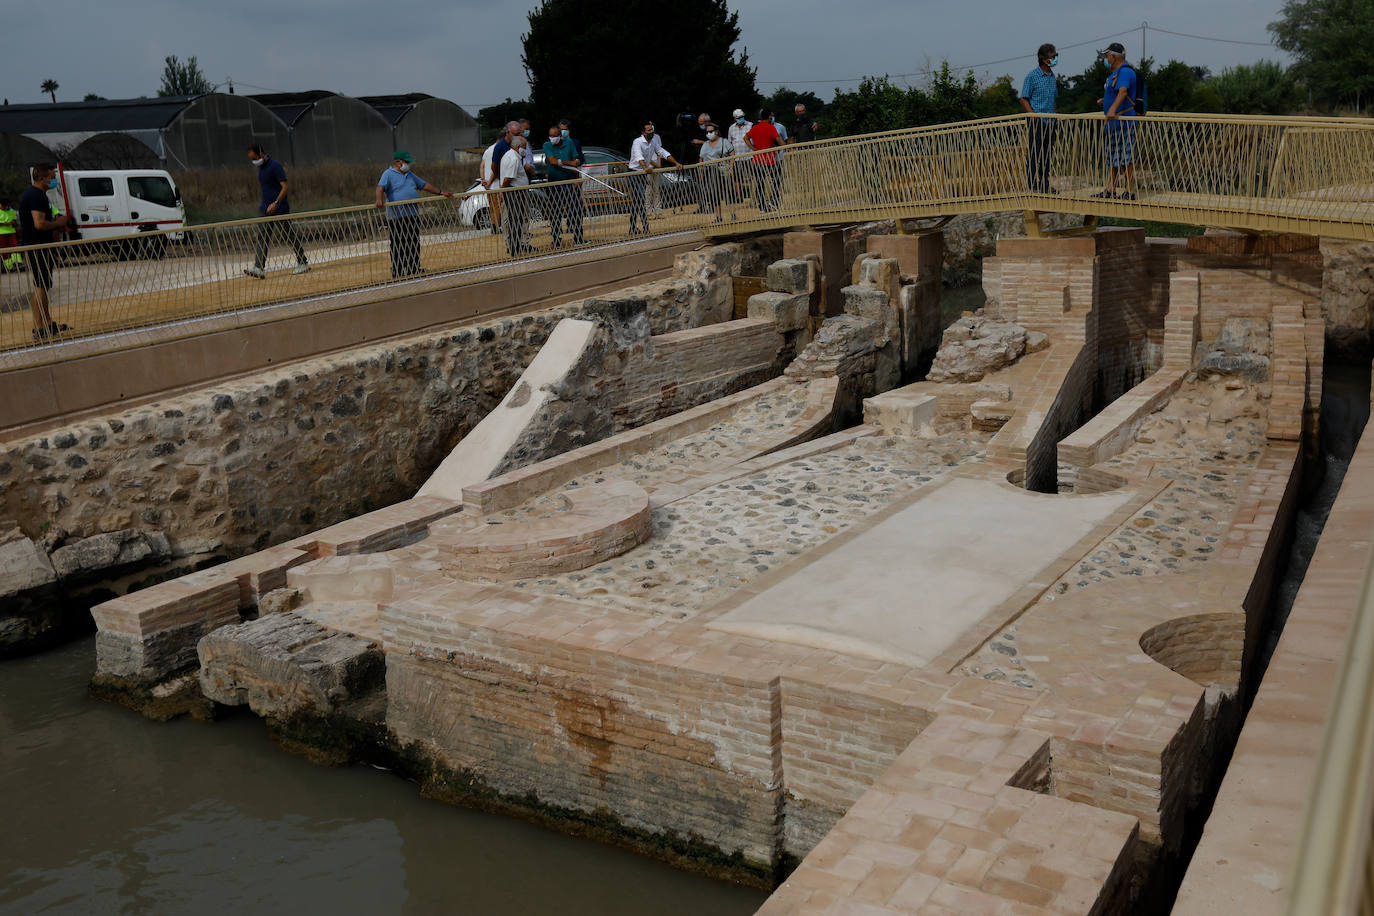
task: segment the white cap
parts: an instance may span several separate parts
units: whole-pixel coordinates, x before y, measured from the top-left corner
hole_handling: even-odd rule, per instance
[[[738,118],[745,117],[745,112],[741,109],[738,108],[733,111],[733,117]]]

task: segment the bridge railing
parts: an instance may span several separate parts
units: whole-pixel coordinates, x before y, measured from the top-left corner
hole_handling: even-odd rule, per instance
[[[51,298],[62,341],[121,334],[100,347],[136,345],[146,339],[259,322],[282,308],[324,310],[372,296],[447,286],[528,269],[527,262],[557,253],[560,263],[605,257],[612,246],[689,230],[714,234],[865,219],[935,216],[1013,209],[1136,217],[1265,231],[1290,231],[1374,240],[1374,122],[1366,119],[1282,118],[1156,113],[1107,125],[1101,115],[1010,116],[788,145],[784,150],[696,165],[655,178],[662,201],[646,232],[630,218],[642,196],[649,209],[655,196],[642,177],[623,172],[528,188],[471,192],[451,201],[435,197],[382,210],[365,206],[207,225],[104,241],[72,241],[8,251],[30,265],[45,257],[56,263]],[[65,358],[73,348],[33,350],[51,341],[28,312],[33,272],[0,274],[0,365]],[[513,239],[484,227],[515,213],[529,229]],[[245,275],[265,239],[264,278]],[[1029,167],[1040,156],[1048,163],[1044,188]],[[1118,164],[1114,196],[1105,196],[1114,162]],[[312,269],[297,274],[298,248]]]

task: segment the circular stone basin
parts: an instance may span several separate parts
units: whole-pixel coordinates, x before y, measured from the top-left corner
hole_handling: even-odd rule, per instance
[[[1123,487],[1127,482],[1126,478],[1098,470],[1067,465],[1059,465],[1057,471],[1058,495],[1088,495],[1109,492]],[[1019,488],[1025,489],[1025,470],[1019,467],[1006,475],[1007,482]]]

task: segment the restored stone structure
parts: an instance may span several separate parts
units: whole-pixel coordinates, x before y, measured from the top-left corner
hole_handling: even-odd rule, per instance
[[[1307,255],[1221,236],[1174,245],[1126,229],[1076,238],[1003,242],[987,270],[998,295],[945,338],[960,347],[995,329],[1005,355],[895,389],[936,354],[938,241],[869,239],[834,299],[825,234],[768,270],[770,290],[749,301],[750,318],[690,331],[703,344],[687,365],[711,367],[712,344],[749,337],[755,366],[800,349],[783,375],[716,399],[621,428],[609,419],[644,394],[613,370],[662,355],[638,308],[615,306],[617,320],[573,318],[557,366],[508,393],[512,418],[496,460],[452,469],[451,485],[99,606],[99,687],[155,714],[247,703],[288,742],[328,760],[374,759],[402,769],[438,797],[468,799],[614,836],[677,860],[771,883],[799,860],[764,912],[828,912],[846,900],[894,911],[1118,912],[1151,902],[1157,876],[1182,858],[1187,827],[1236,728],[1294,501],[1302,447],[1321,390],[1320,297]],[[578,438],[593,391],[606,436]],[[864,400],[865,425],[843,427]],[[545,457],[540,442],[576,446]]]

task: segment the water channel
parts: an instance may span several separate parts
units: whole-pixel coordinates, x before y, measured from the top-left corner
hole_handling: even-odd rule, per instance
[[[362,767],[329,770],[275,749],[258,718],[236,714],[211,724],[184,720],[160,725],[87,696],[85,687],[94,667],[94,636],[38,656],[0,662],[0,914],[140,914],[437,914],[557,913],[561,914],[752,913],[767,894],[689,874],[624,850],[559,834],[521,821],[424,800],[415,786],[389,773]]]

